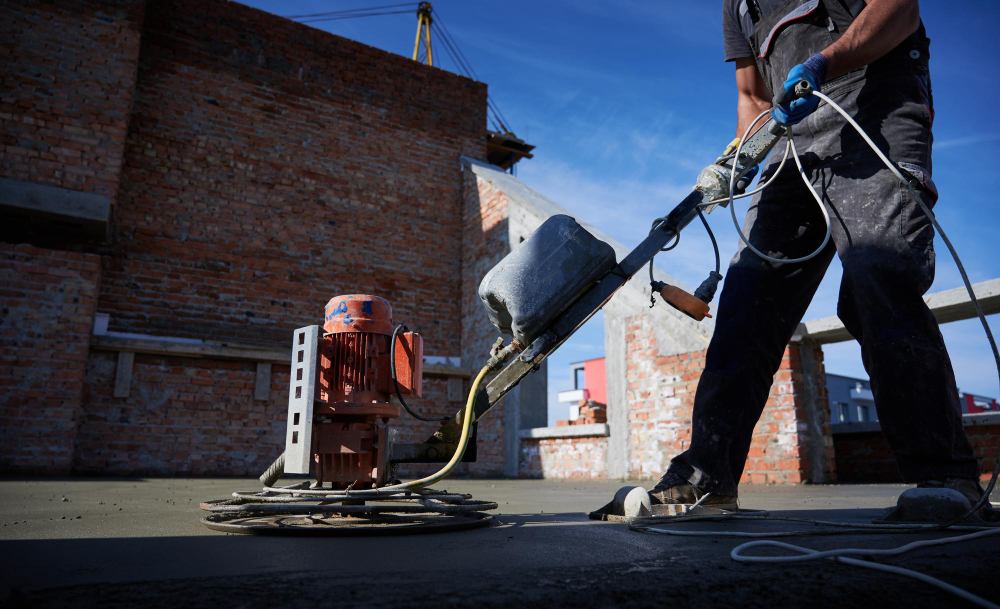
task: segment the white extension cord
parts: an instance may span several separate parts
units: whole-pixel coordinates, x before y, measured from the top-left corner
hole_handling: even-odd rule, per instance
[[[942,539],[916,541],[894,548],[881,549],[861,548],[841,548],[822,551],[773,540],[762,540],[746,542],[735,547],[730,554],[733,560],[746,563],[778,563],[801,562],[829,558],[842,563],[879,571],[887,572],[912,578],[929,584],[985,609],[1000,609],[999,605],[947,582],[912,569],[860,559],[851,556],[897,556],[916,549],[951,544],[994,535],[1000,534],[1000,528],[992,528],[962,535],[949,537]],[[743,552],[755,547],[768,547],[788,550],[799,554],[775,555],[764,556],[758,555],[747,555]]]

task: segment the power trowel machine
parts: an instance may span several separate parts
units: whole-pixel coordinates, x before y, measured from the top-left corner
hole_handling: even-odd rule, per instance
[[[263,491],[233,493],[233,498],[201,504],[209,513],[203,522],[211,528],[228,532],[340,534],[437,530],[487,525],[496,504],[429,488],[461,462],[475,461],[475,423],[598,311],[636,273],[646,265],[694,219],[727,201],[731,183],[744,182],[747,169],[756,167],[783,135],[783,128],[773,123],[746,141],[739,156],[732,154],[703,171],[691,193],[667,215],[656,220],[648,236],[620,262],[610,245],[596,238],[569,216],[557,215],[545,220],[531,236],[484,276],[478,292],[492,323],[511,340],[498,339],[487,362],[473,379],[465,408],[445,420],[425,442],[414,444],[393,443],[393,421],[406,405],[405,396],[421,395],[423,346],[421,336],[394,323],[389,302],[374,295],[334,296],[326,306],[323,324],[297,329],[293,338],[285,452],[261,477]],[[655,281],[652,287],[670,304],[699,321],[706,316],[719,276],[714,272],[695,295]],[[408,483],[392,480],[393,465],[404,463],[443,463],[438,473]],[[273,486],[285,474],[312,477],[289,486]]]

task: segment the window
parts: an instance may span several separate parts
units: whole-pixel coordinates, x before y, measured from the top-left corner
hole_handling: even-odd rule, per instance
[[[867,406],[859,405],[857,407],[858,422],[867,422],[869,419],[869,410]]]
[[[583,389],[585,384],[584,375],[584,367],[580,366],[573,369],[573,373],[574,377],[573,383],[574,389]]]
[[[839,402],[837,405],[837,414],[838,422],[843,423],[849,422],[850,418],[849,413],[849,406],[847,403]]]

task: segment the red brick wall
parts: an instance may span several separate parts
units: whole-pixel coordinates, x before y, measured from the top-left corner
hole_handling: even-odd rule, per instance
[[[97,299],[100,263],[97,255],[48,250],[26,245],[0,244],[0,469],[63,474],[71,469],[92,322]]]
[[[87,365],[85,403],[78,436],[75,467],[78,472],[101,473],[204,475],[257,475],[284,450],[284,422],[288,391],[288,368],[273,366],[270,400],[258,401],[253,399],[256,366],[254,362],[189,359],[136,354],[129,398],[112,398],[116,366],[116,355],[106,352],[92,352]]]
[[[112,394],[116,369],[116,355],[106,352],[93,352],[88,362],[85,403],[76,444],[75,470],[79,472],[154,475],[259,475],[284,449],[288,383],[288,367],[273,365],[269,400],[254,400],[256,364],[252,362],[136,355],[129,398],[114,398]],[[446,380],[442,377],[424,377],[424,397],[408,399],[409,404],[428,416],[453,414],[461,405],[447,400]],[[404,418],[397,420],[398,442],[423,441],[437,426]],[[402,466],[398,473],[410,476],[439,466]]]
[[[115,230],[116,252],[105,260],[100,309],[111,313],[111,329],[285,345],[293,328],[317,321],[328,298],[341,293],[375,293],[393,302],[395,316],[424,335],[428,353],[454,355],[459,351],[462,182],[459,155],[484,155],[485,85],[231,2],[172,0],[148,5]]]
[[[629,432],[629,476],[637,478],[657,478],[667,469],[670,458],[689,447],[692,408],[698,381],[705,364],[705,352],[701,351],[668,356],[660,355],[651,318],[642,314],[628,319],[627,332],[627,389]],[[762,416],[755,429],[742,483],[798,483],[812,479],[811,466],[815,448],[805,426],[806,409],[800,347],[793,344],[786,351],[777,373]],[[829,480],[833,475],[832,443],[826,441],[819,449],[823,457],[824,479]],[[829,437],[829,421],[822,423],[825,437]],[[817,378],[815,383],[824,386],[823,378]]]
[[[478,295],[478,286],[484,275],[510,251],[508,232],[508,200],[506,194],[495,188],[487,181],[478,179],[471,171],[466,171],[464,181],[463,230],[461,308],[463,365],[475,373],[489,355],[489,350],[499,334],[488,320]],[[476,472],[499,475],[504,473],[505,405],[501,400],[479,423],[479,437]]]
[[[292,328],[320,322],[324,302],[338,293],[371,292],[391,300],[396,318],[424,335],[426,354],[455,356],[462,352],[462,156],[485,156],[485,85],[231,2],[180,0],[121,2],[18,3],[1,25],[0,114],[4,134],[0,176],[96,192],[116,199],[110,246],[102,251],[101,268],[91,268],[86,323],[70,332],[45,329],[46,351],[73,339],[74,368],[44,366],[30,392],[4,398],[3,414],[20,425],[29,410],[60,418],[57,435],[36,435],[0,463],[4,467],[69,466],[73,459],[72,424],[81,413],[80,394],[94,303],[111,317],[111,330],[287,347]],[[76,463],[85,471],[236,474],[255,473],[274,457],[283,439],[285,387],[280,373],[274,376],[271,402],[252,401],[253,363],[137,357],[131,397],[112,399],[114,356],[95,352],[86,370],[85,400]],[[495,470],[503,458],[501,418],[479,428],[485,462],[472,471]],[[461,404],[447,401],[444,379],[431,379],[423,406],[453,413]],[[60,254],[39,250],[32,253],[48,273],[73,268]],[[428,425],[403,418],[401,436],[424,438]],[[4,314],[5,340],[21,345],[29,338],[23,329],[10,333],[12,315]],[[20,306],[16,289],[0,299],[3,307]],[[61,301],[52,296],[38,311],[60,311]],[[25,382],[12,367],[3,378],[7,385]],[[11,362],[29,351],[6,350],[4,356]],[[65,407],[57,413],[39,409],[55,402]],[[98,257],[76,255],[92,266]]]
[[[55,185],[69,189],[96,193],[114,199],[117,188],[138,58],[143,1],[100,2],[67,0],[58,2],[4,2],[0,29],[0,127],[2,148],[0,176]]]
[[[583,437],[528,439],[522,440],[519,466],[521,478],[550,478],[583,480],[606,479],[607,437],[601,436],[581,436]]]
[[[885,437],[880,430],[866,432],[852,433],[839,432],[833,436],[838,481],[852,483],[903,482],[894,456]],[[984,480],[989,478],[996,460],[1000,454],[1000,423],[990,425],[966,425],[965,430],[975,453],[979,459],[981,476]]]

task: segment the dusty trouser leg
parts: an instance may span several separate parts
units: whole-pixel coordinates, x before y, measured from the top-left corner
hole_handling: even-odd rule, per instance
[[[835,236],[844,271],[837,314],[860,344],[863,362],[869,374],[880,422],[906,482],[978,477],[977,462],[963,429],[959,399],[952,366],[937,323],[922,297],[934,279],[933,227],[907,189],[885,169],[862,181],[833,178],[828,189],[843,220]],[[919,194],[931,205],[930,196]]]
[[[719,495],[735,496],[749,448],[754,427],[762,411],[785,348],[814,294],[834,253],[832,243],[819,255],[808,262],[776,265],[764,261],[745,248],[737,254],[728,270],[721,295],[714,334],[707,352],[706,366],[699,382],[694,403],[691,447],[673,459],[667,475],[676,474],[703,490]],[[815,249],[822,240],[825,224],[816,204],[793,168],[786,168],[776,183],[767,189],[747,214],[750,242],[773,257],[800,257]]]

